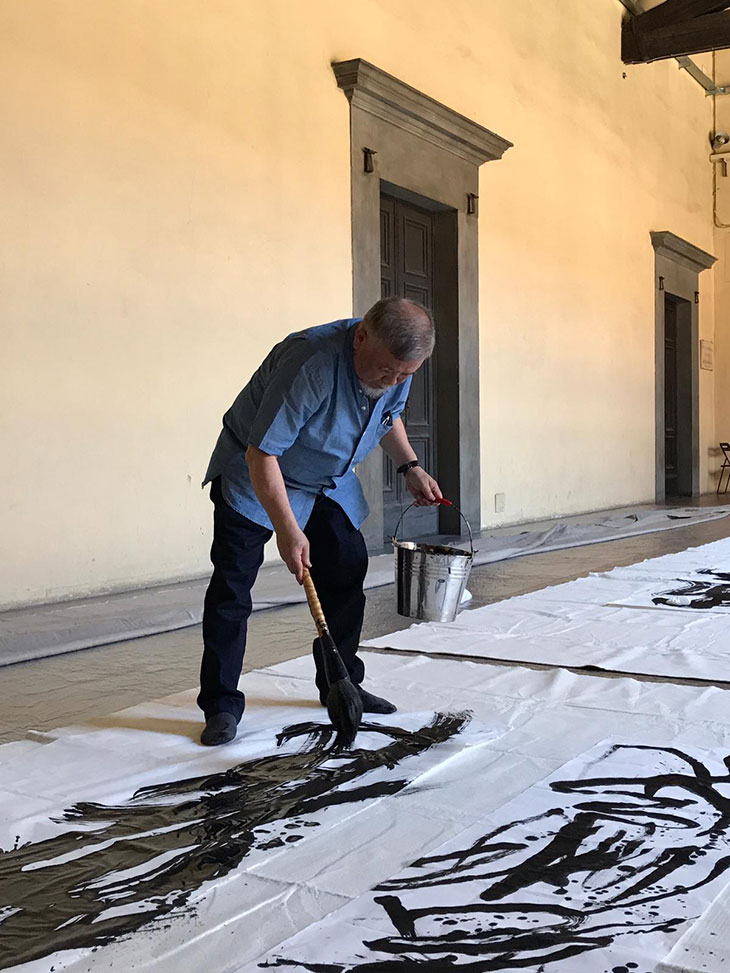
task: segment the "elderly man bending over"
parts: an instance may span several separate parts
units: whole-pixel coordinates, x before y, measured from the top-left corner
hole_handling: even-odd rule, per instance
[[[228,410],[204,482],[211,482],[211,498],[214,504],[213,573],[205,598],[203,625],[204,647],[198,703],[207,720],[200,742],[215,746],[233,740],[245,706],[245,695],[237,688],[244,656],[252,587],[263,558],[264,545],[275,531],[279,554],[300,584],[304,568],[310,568],[331,632],[367,712],[391,713],[396,706],[363,690],[364,665],[357,655],[365,603],[363,584],[369,562],[360,528],[369,510],[354,469],[379,443],[393,461],[418,505],[435,504],[442,496],[437,482],[420,467],[401,419],[413,375],[434,349],[434,325],[427,311],[411,301],[388,297],[376,303],[362,319],[344,319],[291,334],[275,346]],[[319,700],[324,703],[328,686],[317,639],[313,646]]]

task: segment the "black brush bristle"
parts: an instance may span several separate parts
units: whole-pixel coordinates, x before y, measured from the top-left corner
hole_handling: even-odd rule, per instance
[[[357,689],[350,679],[346,677],[330,685],[327,696],[326,705],[330,720],[337,731],[336,747],[342,749],[350,749],[354,742],[363,714],[363,704]]]
[[[337,731],[336,746],[341,749],[351,749],[363,714],[363,705],[359,692],[349,677],[347,670],[330,633],[326,629],[320,636],[320,643],[322,650],[325,671],[329,686],[326,705],[330,720]]]

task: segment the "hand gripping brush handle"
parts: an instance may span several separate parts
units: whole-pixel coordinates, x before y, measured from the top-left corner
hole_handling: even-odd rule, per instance
[[[303,574],[303,584],[311,613],[317,627],[328,685],[326,705],[330,720],[337,731],[336,746],[345,749],[351,749],[363,714],[362,702],[359,692],[351,680],[334,641],[328,629],[325,617],[309,570],[305,568]]]

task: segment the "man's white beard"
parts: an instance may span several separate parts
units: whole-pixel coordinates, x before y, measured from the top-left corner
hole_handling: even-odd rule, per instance
[[[361,384],[361,388],[364,394],[371,400],[378,400],[387,390],[387,388],[375,388],[362,383]]]

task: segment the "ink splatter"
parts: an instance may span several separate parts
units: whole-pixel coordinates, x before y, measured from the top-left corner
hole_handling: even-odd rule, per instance
[[[365,802],[396,793],[409,783],[408,775],[369,774],[384,768],[393,770],[404,760],[449,740],[469,723],[469,713],[435,714],[431,722],[414,731],[375,723],[362,723],[361,734],[374,733],[385,740],[383,747],[339,752],[331,725],[308,722],[286,727],[277,738],[278,751],[240,763],[222,772],[140,788],[127,802],[114,806],[86,802],[74,805],[58,819],[74,827],[52,838],[0,851],[0,970],[48,956],[60,950],[99,947],[183,911],[193,891],[235,869],[255,849],[278,848],[303,837],[306,829],[318,826],[317,813],[336,805]]]
[[[730,756],[697,756],[672,748],[612,745],[590,755],[577,779],[557,778],[529,790],[494,814],[492,827],[475,826],[374,889],[337,916],[299,935],[295,944],[279,946],[259,967],[287,967],[311,973],[408,973],[416,968],[436,973],[456,968],[461,973],[492,973],[505,970],[560,971],[610,970],[631,973],[640,967],[631,956],[644,947],[649,966],[667,952],[684,923],[695,918],[725,884],[730,863]],[[322,964],[322,942],[332,961]],[[358,929],[368,929],[369,939],[359,938]],[[373,939],[372,930],[384,930]]]
[[[695,574],[711,577],[712,581],[692,579],[678,580],[675,586],[652,597],[653,604],[671,607],[688,608],[701,610],[722,609],[730,609],[730,573],[720,571],[713,569],[701,569]]]

